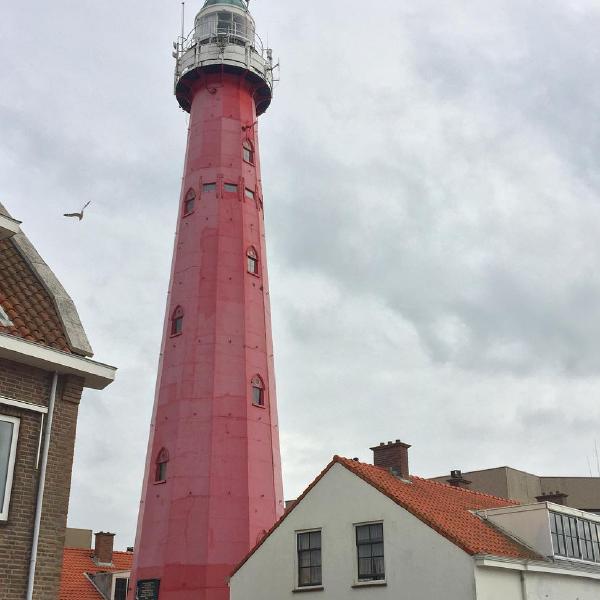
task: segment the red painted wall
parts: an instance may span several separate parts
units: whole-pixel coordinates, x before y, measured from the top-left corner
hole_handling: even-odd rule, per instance
[[[138,579],[161,579],[160,600],[225,600],[228,596],[227,579],[230,571],[283,512],[283,502],[261,185],[254,88],[241,74],[204,74],[194,84],[188,143],[162,349],[136,541],[131,599]],[[265,385],[265,408],[252,406],[251,379],[259,374]],[[167,478],[165,483],[155,483],[156,460],[162,447],[168,450]],[[178,305],[184,312],[182,335],[171,337],[171,316]],[[254,247],[259,255],[259,276],[247,273],[247,248]],[[243,140],[250,139],[255,149],[255,165],[243,161]],[[184,216],[183,205],[190,189],[196,194],[194,212]],[[236,192],[225,192],[225,183],[238,185]],[[215,191],[203,191],[203,185],[216,183]],[[254,191],[254,199],[249,198],[245,190]]]

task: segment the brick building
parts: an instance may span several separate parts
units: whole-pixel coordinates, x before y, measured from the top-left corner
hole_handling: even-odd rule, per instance
[[[72,300],[21,230],[19,222],[13,219],[0,203],[0,600],[54,600],[58,598],[79,401],[84,388],[103,389],[114,380],[115,368],[91,360],[92,351]]]

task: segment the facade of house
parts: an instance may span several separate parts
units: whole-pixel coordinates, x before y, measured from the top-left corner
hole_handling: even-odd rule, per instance
[[[465,472],[453,471],[449,480],[448,476],[434,477],[433,481],[452,482],[453,476],[460,472],[460,477],[471,489],[513,500],[523,503],[534,503],[544,499],[589,512],[594,512],[600,514],[600,477],[540,476],[505,466],[496,468]]]
[[[68,530],[68,541],[77,543],[77,547],[65,547],[64,553],[59,600],[126,600],[134,554],[130,551],[124,552],[113,551],[114,534],[101,532],[95,534],[95,546],[91,549],[91,531],[88,538],[88,530]]]
[[[58,598],[78,409],[83,390],[87,388],[103,389],[113,381],[116,369],[91,360],[92,351],[72,300],[22,231],[17,223],[0,204],[0,599],[5,600],[54,600]]]
[[[375,447],[375,466],[337,456],[233,573],[230,582],[231,600],[290,600],[300,593],[311,593],[324,600],[358,599],[465,600],[589,600],[600,597],[600,517],[549,503],[521,506],[509,500],[412,476],[408,471],[408,445],[396,443]]]

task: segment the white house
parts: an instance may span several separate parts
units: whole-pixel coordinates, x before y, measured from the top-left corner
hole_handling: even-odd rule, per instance
[[[336,456],[298,500],[234,571],[230,582],[231,600],[292,600],[299,593],[315,594],[318,600],[372,600],[434,600],[597,600],[600,596],[600,516],[547,502],[523,506],[501,498],[412,476],[408,472],[408,446],[397,441],[374,448],[376,466]]]

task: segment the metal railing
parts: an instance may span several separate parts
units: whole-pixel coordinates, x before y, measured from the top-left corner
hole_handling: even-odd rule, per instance
[[[177,44],[176,53],[178,58],[199,44],[202,45],[210,44],[225,45],[232,44],[240,46],[249,46],[265,60],[269,60],[269,54],[258,34],[254,33],[250,35],[245,31],[230,27],[222,28],[215,27],[213,31],[207,31],[201,26],[197,26],[184,38],[179,38]]]

